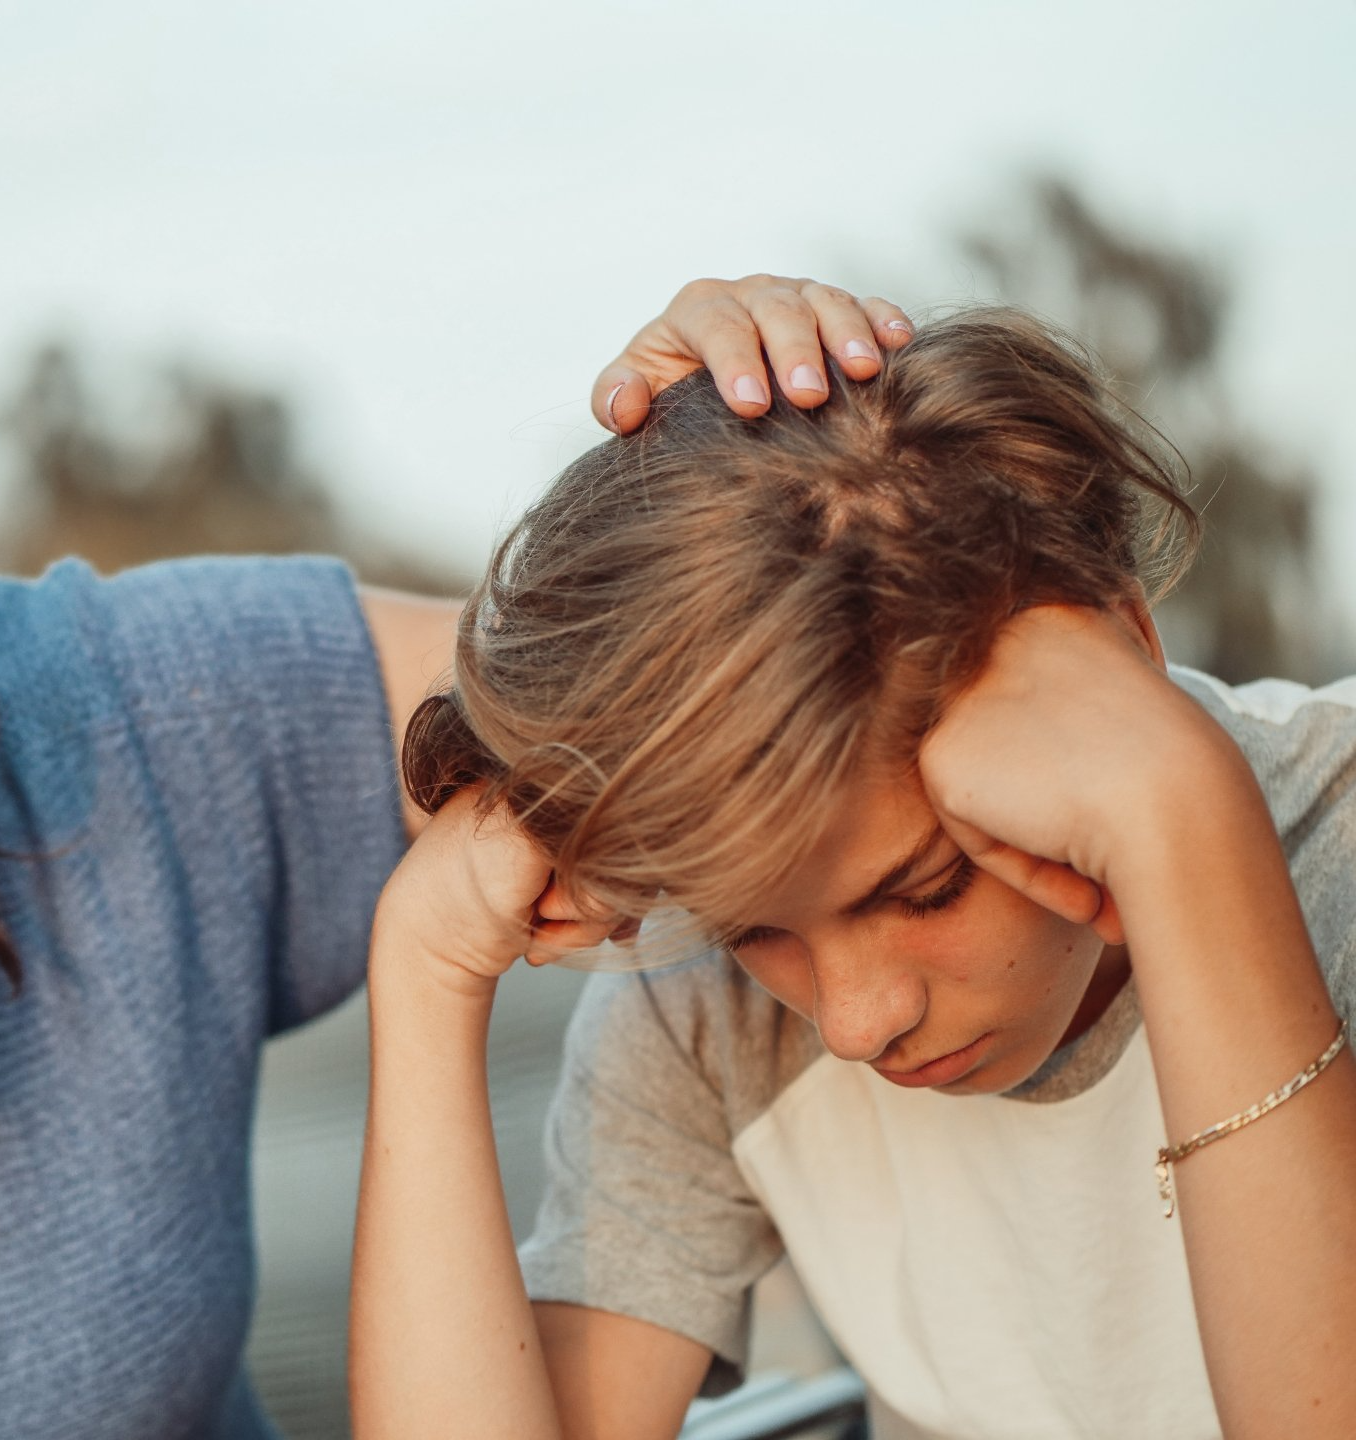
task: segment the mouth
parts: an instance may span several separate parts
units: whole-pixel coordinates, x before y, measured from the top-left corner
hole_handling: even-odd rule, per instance
[[[964,1047],[936,1058],[910,1070],[887,1068],[875,1064],[871,1067],[883,1078],[904,1088],[923,1088],[945,1086],[963,1078],[978,1064],[994,1032],[987,1032]]]

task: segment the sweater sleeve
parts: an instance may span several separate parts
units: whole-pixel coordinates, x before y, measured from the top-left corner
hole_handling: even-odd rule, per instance
[[[26,969],[46,963],[74,971],[97,962],[157,968],[180,990],[217,997],[223,1024],[271,1033],[301,1022],[347,996],[362,981],[372,909],[403,844],[390,726],[378,665],[350,574],[338,561],[309,558],[169,561],[102,580],[79,562],[63,562],[36,583],[8,582],[0,595],[0,641],[8,660],[0,684],[0,756],[6,770],[0,847],[37,856],[50,883],[17,911],[28,932],[13,936]]]

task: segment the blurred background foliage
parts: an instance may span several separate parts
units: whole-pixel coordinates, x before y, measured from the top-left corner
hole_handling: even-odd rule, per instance
[[[377,543],[347,522],[330,486],[301,460],[297,438],[298,418],[287,395],[236,381],[204,363],[170,359],[101,385],[95,368],[72,342],[54,338],[38,346],[22,365],[12,394],[0,399],[0,414],[17,483],[10,522],[0,537],[0,564],[12,572],[34,575],[59,556],[77,552],[104,572],[171,556],[213,553],[289,553],[311,551],[344,555],[365,581],[439,595],[465,591],[471,578]]]
[[[1190,465],[1207,535],[1197,569],[1161,613],[1171,655],[1233,681],[1273,673],[1312,683],[1351,667],[1350,633],[1331,605],[1317,559],[1322,492],[1310,470],[1275,437],[1257,433],[1232,403],[1221,357],[1236,287],[1221,263],[1108,224],[1068,182],[1039,175],[1021,186],[1017,202],[957,238],[975,273],[975,294],[1030,306],[1067,326],[1099,352],[1127,400],[1177,443]],[[168,359],[112,379],[72,342],[53,338],[25,356],[0,404],[1,438],[13,470],[9,522],[0,534],[0,564],[32,574],[63,553],[81,553],[104,570],[187,553],[322,551],[344,555],[366,580],[448,596],[465,589],[471,578],[375,542],[347,518],[330,482],[302,459],[299,416],[287,393],[231,378],[210,363]],[[249,1358],[266,1404],[291,1440],[318,1440],[347,1434],[344,1380],[347,1268],[367,1081],[365,1013],[361,996],[333,1016],[271,1046],[265,1060],[256,1139],[255,1188],[262,1284]],[[491,1087],[511,1216],[520,1237],[530,1225],[541,1189],[540,1130],[579,976],[559,971],[505,979],[491,1039]],[[778,1271],[761,1294],[755,1356],[765,1364],[813,1368],[831,1356],[797,1302],[794,1281]]]
[[[1001,218],[961,233],[958,248],[974,267],[977,293],[1027,306],[1066,325],[1104,360],[1124,399],[1175,442],[1191,468],[1194,502],[1205,520],[1205,543],[1189,579],[1161,612],[1172,655],[1235,683],[1267,673],[1313,683],[1348,669],[1354,648],[1346,625],[1327,596],[1316,543],[1321,490],[1313,473],[1273,437],[1256,433],[1232,404],[1221,361],[1236,286],[1219,261],[1120,230],[1100,217],[1074,187],[1055,176],[1028,179]],[[374,542],[346,521],[331,487],[298,457],[297,418],[286,395],[229,380],[208,365],[172,359],[120,380],[120,398],[103,388],[74,344],[53,338],[30,353],[0,411],[19,486],[0,544],[0,565],[32,574],[63,553],[80,553],[105,570],[165,556],[214,552],[315,550],[345,555],[365,580],[436,594],[462,592],[472,577]]]
[[[1204,522],[1204,543],[1189,577],[1158,614],[1170,656],[1236,684],[1268,674],[1314,683],[1348,672],[1354,654],[1348,623],[1335,607],[1319,560],[1317,541],[1322,491],[1313,472],[1274,437],[1256,433],[1231,401],[1222,356],[1235,295],[1235,283],[1220,262],[1147,237],[1124,234],[1099,216],[1075,188],[1055,176],[1031,178],[1003,219],[961,235],[960,246],[978,270],[979,289],[1056,318],[1100,355],[1124,400],[1176,444],[1191,470],[1193,502]]]

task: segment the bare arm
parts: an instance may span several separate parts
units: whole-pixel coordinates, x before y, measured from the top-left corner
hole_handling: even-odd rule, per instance
[[[553,1392],[568,1440],[622,1440],[622,1436],[646,1440],[669,1440],[676,1435],[711,1363],[711,1350],[692,1340],[646,1322],[590,1308],[563,1304],[538,1304],[533,1307]]]
[[[1263,795],[1233,740],[1161,673],[1161,656],[1148,621],[1087,610],[1030,610],[1009,625],[979,681],[957,700],[924,749],[924,782],[944,824],[983,867],[1070,919],[1094,922],[1106,937],[1129,945],[1170,1143],[1176,1143],[1249,1107],[1299,1073],[1331,1043],[1338,1025]],[[1227,1440],[1338,1440],[1356,1432],[1356,1067],[1348,1050],[1312,1085],[1262,1119],[1187,1158],[1175,1177],[1195,1307],[1213,1392]]]
[[[550,872],[502,816],[478,823],[471,796],[462,795],[438,813],[395,874],[377,912],[370,968],[373,1075],[354,1261],[350,1380],[355,1435],[361,1440],[440,1434],[524,1440],[672,1440],[710,1360],[709,1352],[695,1342],[636,1320],[572,1306],[529,1307],[516,1259],[495,1155],[486,1079],[485,1046],[497,974],[533,942],[525,927]],[[556,936],[574,944],[599,938],[587,924],[560,923]]]
[[[1122,906],[1170,1142],[1178,1142],[1253,1105],[1315,1060],[1334,1038],[1337,1022],[1265,803],[1241,755],[1211,747],[1182,757],[1193,783],[1156,817],[1155,835],[1121,862],[1112,884]],[[1348,1048],[1316,1083],[1260,1121],[1189,1157],[1174,1172],[1195,1302],[1211,1382],[1226,1437],[1346,1437],[1356,1434],[1356,1377],[1351,1354],[1356,1338],[1356,1067]]]

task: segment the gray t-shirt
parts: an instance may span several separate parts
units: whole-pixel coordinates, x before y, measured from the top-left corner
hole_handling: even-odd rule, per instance
[[[895,1089],[826,1054],[813,1028],[763,992],[729,957],[715,952],[659,972],[592,977],[571,1027],[565,1070],[548,1125],[549,1192],[521,1259],[531,1295],[630,1314],[697,1339],[716,1353],[707,1393],[735,1382],[746,1360],[749,1287],[786,1248],[836,1340],[886,1402],[876,1417],[879,1435],[1215,1435],[1178,1227],[1163,1225],[1154,1187],[1153,1154],[1165,1136],[1132,982],[1093,1028],[1010,1096],[957,1098]],[[1314,692],[1280,681],[1233,689],[1190,671],[1173,677],[1226,727],[1244,750],[1268,797],[1329,985],[1341,1014],[1356,1014],[1356,887],[1350,880],[1356,845],[1356,681]],[[1146,1376],[1161,1420],[1146,1427]]]
[[[296,559],[169,562],[105,580],[68,561],[36,583],[0,582],[0,917],[24,967],[21,994],[0,997],[0,1432],[17,1440],[126,1440],[131,1437],[257,1440],[272,1435],[240,1367],[254,1293],[248,1144],[258,1064],[264,1039],[330,1008],[361,984],[374,900],[404,847],[390,729],[377,662],[349,572],[333,560]]]

